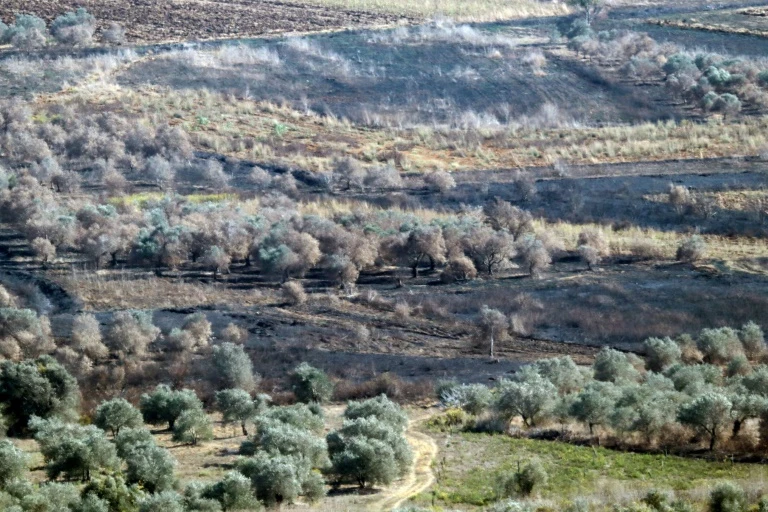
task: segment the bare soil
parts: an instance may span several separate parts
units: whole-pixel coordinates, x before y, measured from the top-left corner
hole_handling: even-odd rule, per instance
[[[313,32],[339,28],[390,24],[402,18],[391,14],[355,11],[307,5],[299,5],[271,0],[22,0],[4,0],[0,6],[0,19],[10,24],[15,13],[29,13],[37,15],[49,21],[68,11],[83,7],[96,17],[101,28],[105,27],[111,22],[117,22],[125,27],[129,42],[138,43],[237,38],[258,35],[289,32]]]

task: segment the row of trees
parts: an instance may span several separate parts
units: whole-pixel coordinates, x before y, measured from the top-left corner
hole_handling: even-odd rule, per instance
[[[586,55],[599,60],[607,65],[618,65],[627,76],[640,80],[657,79],[663,80],[670,92],[687,103],[698,105],[705,111],[721,112],[728,116],[737,114],[742,109],[742,100],[761,105],[768,105],[768,72],[761,61],[742,58],[734,59],[714,53],[705,52],[699,53],[688,51],[670,43],[659,44],[646,34],[623,30],[594,32],[589,24],[579,20],[571,25],[565,33],[569,40],[569,46]]]
[[[96,19],[82,7],[77,10],[63,14],[54,19],[48,28],[44,20],[36,16],[28,14],[17,14],[14,23],[9,26],[0,21],[0,45],[9,44],[21,50],[32,50],[42,48],[52,43],[63,46],[78,47],[92,45],[96,27]],[[122,44],[125,40],[125,32],[117,23],[111,23],[102,33],[102,38],[106,44]]]
[[[711,451],[729,430],[732,438],[741,439],[742,426],[749,420],[760,419],[760,444],[768,447],[768,366],[759,363],[766,354],[765,338],[759,326],[750,322],[738,330],[727,328],[705,329],[696,337],[685,335],[676,340],[652,338],[645,341],[646,359],[607,348],[598,353],[591,368],[580,368],[568,357],[540,361],[522,368],[512,379],[502,381],[492,390],[482,385],[458,385],[448,382],[438,386],[439,397],[446,406],[460,408],[474,416],[488,410],[506,423],[518,417],[527,428],[551,422],[563,424],[576,420],[588,427],[591,435],[596,427],[608,428],[628,441],[634,440],[649,446],[659,443],[667,448],[681,448],[693,434],[706,442]]]

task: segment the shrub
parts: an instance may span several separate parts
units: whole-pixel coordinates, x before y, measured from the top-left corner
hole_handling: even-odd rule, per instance
[[[79,8],[73,12],[68,12],[56,18],[51,24],[50,30],[53,37],[58,43],[75,46],[83,46],[91,43],[95,30],[95,18],[83,8]]]
[[[122,398],[116,398],[101,403],[96,410],[94,418],[94,424],[104,430],[110,430],[114,437],[118,434],[121,428],[126,427],[134,428],[143,426],[142,414],[126,400]]]
[[[539,460],[533,459],[525,465],[512,474],[501,475],[498,486],[498,493],[501,498],[516,496],[530,496],[536,488],[540,488],[546,485],[548,478],[547,474]]]
[[[306,363],[302,363],[295,368],[291,378],[292,389],[298,400],[305,403],[315,402],[320,403],[328,401],[333,394],[334,386],[326,373],[319,369],[313,367]]]
[[[704,258],[706,254],[706,244],[703,238],[698,235],[694,235],[681,243],[677,250],[677,259],[680,261],[689,262],[693,262]]]
[[[173,434],[172,438],[174,441],[183,442],[193,445],[197,445],[201,441],[207,441],[213,439],[213,433],[211,421],[203,410],[199,408],[192,408],[184,411],[178,418],[173,428]]]
[[[345,419],[353,419],[367,417],[375,417],[381,421],[404,431],[408,423],[408,417],[399,405],[391,401],[383,394],[378,397],[362,401],[357,401],[349,402],[344,414]]]
[[[743,512],[747,510],[748,505],[745,493],[738,485],[730,482],[724,482],[715,486],[710,493],[709,502],[709,508],[710,512]]]
[[[246,391],[251,391],[257,386],[261,376],[253,372],[253,365],[251,359],[242,347],[229,342],[225,342],[220,345],[213,347],[211,362],[212,363],[213,379],[220,389],[240,388]]]
[[[491,404],[492,396],[490,389],[486,386],[481,384],[469,384],[456,386],[443,393],[440,398],[443,406],[451,408],[459,408],[470,414],[477,415],[481,414]]]
[[[46,45],[48,32],[46,26],[45,21],[35,15],[17,14],[15,18],[15,23],[8,28],[4,38],[14,46],[22,50],[30,50],[40,48]]]

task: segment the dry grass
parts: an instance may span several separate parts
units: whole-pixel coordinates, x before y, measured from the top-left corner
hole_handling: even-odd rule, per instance
[[[288,0],[292,3],[320,5],[362,11],[372,11],[412,17],[430,17],[438,15],[445,16],[462,21],[492,21],[517,18],[561,15],[569,12],[568,7],[563,3],[545,2],[538,2],[534,0],[380,0]]]
[[[100,90],[76,90],[54,101],[74,100],[103,106],[110,105],[131,115],[137,115],[150,123],[161,123],[169,119],[188,130],[198,148],[244,159],[288,162],[310,170],[325,171],[331,169],[334,156],[349,156],[371,163],[386,161],[397,153],[396,163],[402,171],[422,171],[438,168],[458,170],[539,166],[551,165],[560,161],[576,164],[612,163],[674,159],[708,158],[758,154],[768,143],[768,117],[743,118],[735,123],[712,117],[707,123],[681,122],[666,122],[592,128],[528,129],[438,130],[427,126],[412,130],[371,129],[354,126],[345,121],[270,103],[241,100],[208,91],[174,91],[153,87],[133,91],[107,87]],[[284,132],[276,136],[275,125],[285,126]],[[203,118],[207,121],[203,127],[198,120]],[[283,148],[303,148],[288,152]]]
[[[60,284],[70,293],[82,301],[86,310],[133,309],[151,309],[223,304],[233,304],[250,305],[263,303],[266,299],[265,294],[260,289],[257,293],[250,289],[230,289],[223,283],[207,284],[195,281],[191,282],[169,278],[162,278],[125,273],[117,271],[112,273],[101,271],[101,273],[77,274],[59,278]]]
[[[535,221],[537,231],[550,233],[563,240],[566,249],[575,250],[578,245],[577,241],[580,232],[589,229],[598,229],[602,230],[613,254],[618,255],[630,255],[638,241],[646,242],[656,249],[662,258],[670,260],[674,259],[679,244],[690,236],[684,233],[635,227],[618,230],[607,229],[596,224],[580,224],[564,222],[550,223],[543,221]],[[736,238],[716,235],[701,235],[707,245],[708,258],[719,260],[733,261],[768,257],[768,244],[765,240],[745,237]]]

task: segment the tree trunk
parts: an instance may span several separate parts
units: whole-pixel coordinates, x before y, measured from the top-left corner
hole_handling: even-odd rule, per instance
[[[418,262],[411,267],[411,272],[412,278],[417,278],[418,276]]]
[[[242,420],[241,425],[242,432],[244,436],[248,436],[248,434],[245,421],[243,421]]]
[[[732,432],[732,437],[736,437],[739,435],[742,425],[743,420],[737,418],[734,422]]]
[[[710,438],[709,449],[709,451],[713,451],[715,447],[716,441],[716,434],[712,434]]]
[[[490,341],[490,358],[493,359],[494,359],[494,344],[495,344],[493,332],[491,332]]]
[[[768,451],[768,411],[767,411],[760,415],[759,424],[759,448],[764,451]]]

